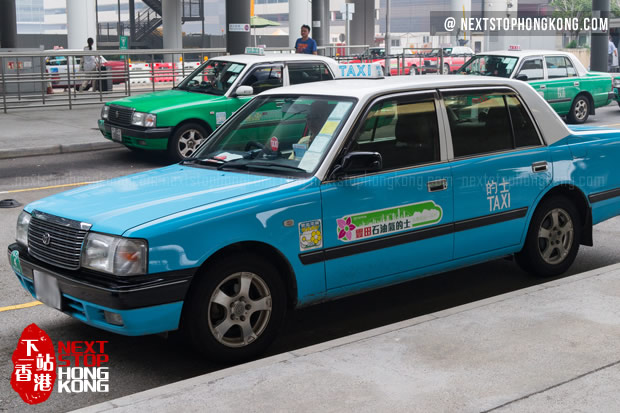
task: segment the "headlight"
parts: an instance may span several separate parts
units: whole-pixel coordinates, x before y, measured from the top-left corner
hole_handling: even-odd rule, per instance
[[[28,246],[28,227],[31,219],[31,215],[23,210],[19,216],[17,221],[16,230],[16,241],[24,246]]]
[[[147,270],[147,256],[148,246],[146,240],[125,238],[107,235],[92,232],[88,234],[85,242],[82,255],[82,266],[94,270],[122,276],[145,274]]]
[[[615,78],[613,81],[613,86],[617,88],[619,88],[620,86],[620,78]]]
[[[108,119],[109,107],[108,105],[104,105],[101,110],[101,118],[106,120]]]
[[[132,118],[132,124],[137,126],[150,127],[156,127],[156,115],[154,114],[139,112],[134,112]]]

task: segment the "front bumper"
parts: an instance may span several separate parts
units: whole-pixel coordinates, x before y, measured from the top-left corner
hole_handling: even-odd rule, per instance
[[[611,99],[616,101],[620,103],[620,96],[618,88],[614,88],[614,91],[610,93],[611,97]]]
[[[37,299],[33,271],[39,271],[57,280],[61,298],[61,311],[90,325],[120,334],[133,336],[158,333],[178,329],[183,303],[195,270],[153,274],[124,279],[83,271],[69,271],[50,266],[29,255],[26,248],[14,242],[8,248],[9,261],[23,287]],[[105,311],[122,316],[123,325],[118,325],[107,322],[104,315]]]
[[[118,142],[128,146],[145,149],[160,150],[166,150],[169,138],[172,133],[173,127],[155,128],[133,128],[125,126],[113,125],[103,119],[99,119],[98,124],[100,131],[105,138],[112,140],[111,128],[113,127],[121,130],[122,138],[122,142]]]

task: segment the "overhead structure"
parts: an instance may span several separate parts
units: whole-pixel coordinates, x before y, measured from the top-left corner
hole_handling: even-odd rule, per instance
[[[97,35],[97,13],[95,0],[66,0],[67,22],[67,44],[69,49],[83,49],[87,44],[87,39],[90,38],[96,39]]]
[[[300,32],[301,26],[305,24],[311,27],[312,11],[312,4],[308,1],[295,0],[295,1],[288,1],[289,9],[289,47],[293,48],[297,39],[301,37]],[[311,31],[310,37],[314,36]]]
[[[226,0],[226,41],[227,49],[230,54],[240,54],[244,53],[246,47],[251,46],[251,38],[250,34],[251,20],[251,0]]]
[[[163,45],[164,49],[182,49],[182,25],[183,3],[181,0],[163,0],[162,5]]]
[[[330,23],[329,4],[329,0],[312,0],[312,29],[311,36],[316,42],[318,46],[325,46],[330,44]]]
[[[350,39],[351,45],[368,45],[372,46],[374,44],[375,26],[375,1],[359,0],[347,0],[347,2],[355,4],[355,11],[350,29]]]
[[[15,0],[2,0],[3,9],[0,15],[0,48],[13,48],[17,47],[16,37],[17,39],[16,16],[16,9]]]

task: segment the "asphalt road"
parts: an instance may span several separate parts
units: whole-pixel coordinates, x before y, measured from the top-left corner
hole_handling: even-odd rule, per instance
[[[203,360],[191,351],[181,336],[175,335],[165,338],[161,336],[125,337],[98,330],[42,305],[27,308],[4,310],[9,306],[32,302],[33,298],[25,292],[10,269],[6,258],[0,258],[0,325],[0,411],[66,411],[141,391],[226,367]],[[523,272],[511,260],[497,260],[491,262],[328,303],[288,313],[282,333],[266,355],[271,355],[310,345],[530,286],[548,280],[539,280]],[[26,406],[9,384],[12,367],[11,357],[23,328],[33,322],[46,331],[54,342],[74,340],[105,340],[109,342],[107,352],[110,358],[110,393],[52,394],[49,400],[38,406]],[[24,204],[67,189],[64,185],[101,180],[166,165],[165,161],[141,157],[123,149],[96,152],[24,158],[0,161],[0,198],[14,198]],[[620,217],[594,227],[594,248],[582,247],[576,261],[566,276],[620,262]],[[13,242],[15,222],[21,208],[0,210],[0,247]],[[587,124],[620,127],[620,111],[615,104],[598,111],[596,119]]]

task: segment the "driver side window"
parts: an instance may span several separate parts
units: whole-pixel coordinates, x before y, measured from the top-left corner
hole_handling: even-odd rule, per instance
[[[270,89],[282,86],[282,66],[263,66],[252,70],[248,76],[244,80],[242,84],[252,87],[255,95]]]
[[[543,63],[541,58],[537,58],[531,59],[525,61],[516,77],[523,75],[527,75],[527,81],[537,80],[541,80],[544,78]]]

